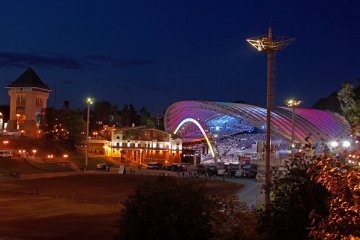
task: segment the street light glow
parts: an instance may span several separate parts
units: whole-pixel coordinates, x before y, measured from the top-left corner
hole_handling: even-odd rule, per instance
[[[350,141],[346,140],[344,142],[343,140],[342,146],[345,148],[347,148],[351,146],[351,145]]]
[[[285,102],[288,107],[295,107],[299,106],[302,102],[303,101],[297,100],[294,98],[292,98],[285,101]]]
[[[87,103],[85,104],[89,104],[92,105],[95,101],[96,100],[92,97],[87,97],[85,102]]]
[[[338,142],[334,141],[331,141],[330,144],[330,146],[334,148],[338,147]]]

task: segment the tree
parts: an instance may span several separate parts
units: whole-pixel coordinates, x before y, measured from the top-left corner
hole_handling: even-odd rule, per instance
[[[256,239],[256,231],[257,217],[255,209],[250,209],[233,194],[226,194],[224,195],[213,195],[211,198],[211,203],[210,220],[212,228],[214,239],[238,239],[247,240]]]
[[[119,226],[120,228],[120,234],[119,239],[208,239],[211,235],[211,227],[209,218],[208,203],[207,197],[204,186],[199,182],[179,181],[173,178],[165,177],[161,177],[152,182],[148,182],[136,190],[134,195],[130,196],[125,204],[125,208],[122,212]]]
[[[155,122],[153,118],[151,116],[150,111],[149,113],[145,107],[142,107],[139,112],[139,125],[144,126],[151,127],[149,128],[154,128],[155,126]]]
[[[3,115],[3,122],[7,122],[9,120],[10,110],[10,106],[8,105],[0,105],[0,111]]]
[[[335,91],[328,96],[323,98],[320,98],[312,107],[312,108],[322,110],[329,110],[333,112],[341,113],[341,109],[340,104],[338,97],[338,93]]]
[[[75,110],[68,110],[64,111],[62,110],[58,110],[54,108],[47,108],[46,111],[45,116],[40,126],[43,131],[47,133],[47,136],[53,139],[67,141],[70,145],[74,146],[82,142],[84,137],[81,133],[85,131],[85,122],[82,115],[81,111]]]
[[[339,239],[360,239],[360,170],[358,166],[359,161],[355,162],[355,166],[347,164],[340,160],[341,158],[346,159],[349,153],[345,152],[341,156],[336,157],[324,155],[318,157],[316,165],[312,166],[309,170],[315,182],[320,184],[326,188],[331,193],[331,197],[329,200],[329,211],[327,215],[320,214],[314,209],[311,213],[310,217],[312,221],[310,232],[310,236],[317,240],[324,239],[334,240]],[[360,154],[359,150],[349,154],[354,157],[354,162]]]
[[[306,155],[301,155],[292,160],[285,165],[285,170],[275,172],[272,186],[271,187],[272,195],[270,203],[267,208],[260,211],[259,214],[258,233],[261,239],[297,239],[302,240],[308,238],[309,233],[309,229],[311,222],[309,217],[310,213],[314,210],[321,216],[325,215],[328,211],[327,200],[329,196],[325,188],[320,184],[314,181],[311,173],[307,171],[315,163],[313,158]]]
[[[135,107],[131,104],[126,104],[121,111],[121,123],[122,127],[128,127],[133,125],[131,124],[137,124],[137,113]]]
[[[67,131],[68,133],[68,142],[72,145],[74,146],[80,144],[84,139],[84,135],[80,134],[85,131],[86,124],[82,116],[82,115],[81,111],[75,110],[71,110],[66,112],[61,116],[61,117],[64,127]]]
[[[237,197],[233,195],[210,195],[203,182],[197,179],[187,179],[183,180],[169,177],[160,177],[141,186],[135,191],[134,195],[130,196],[126,202],[119,222],[120,234],[119,239],[230,239],[239,239],[250,240],[255,239],[256,214],[254,210],[250,211],[245,204],[241,203]]]
[[[351,83],[347,82],[343,83],[340,90],[338,94],[338,98],[340,102],[341,106],[341,108],[346,118],[352,126],[356,126],[360,125],[360,96],[357,96],[355,92],[354,88]]]
[[[96,101],[94,105],[94,120],[97,122],[101,121],[102,122],[105,124],[113,123],[111,122],[113,121],[117,111],[117,106],[111,104],[110,102],[106,101]]]

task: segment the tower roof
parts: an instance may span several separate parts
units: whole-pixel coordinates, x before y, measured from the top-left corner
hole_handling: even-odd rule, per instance
[[[43,83],[43,82],[39,77],[30,66],[26,71],[17,78],[14,82],[7,86],[7,88],[18,87],[33,87],[42,89],[51,90],[47,85]]]

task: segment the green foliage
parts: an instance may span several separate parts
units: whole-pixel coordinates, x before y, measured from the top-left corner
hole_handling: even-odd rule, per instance
[[[206,195],[204,186],[199,182],[192,182],[188,181],[180,182],[173,178],[163,177],[148,183],[136,190],[135,194],[128,199],[120,220],[120,239],[208,239],[211,235],[211,230],[208,207],[209,202]]]
[[[322,185],[312,180],[312,175],[307,170],[315,164],[312,158],[304,156],[299,156],[285,165],[285,171],[279,172],[275,172],[271,188],[272,194],[272,198],[270,203],[267,208],[259,212],[259,217],[258,230],[260,239],[297,239],[302,240],[308,238],[309,232],[310,220],[309,215],[314,209],[320,216],[326,214],[328,207],[327,205],[328,193]]]
[[[150,111],[149,113],[145,107],[143,107],[140,109],[139,120],[139,124],[142,126],[146,126],[152,128],[156,127],[155,126],[155,122],[154,120],[151,116]]]
[[[46,132],[49,137],[56,140],[63,140],[69,143],[74,146],[82,142],[84,137],[80,134],[85,130],[85,122],[80,111],[74,110],[68,110],[64,111],[62,110],[58,110],[54,108],[47,108],[46,111],[45,118],[41,123],[41,129]]]
[[[104,124],[108,124],[112,123],[115,119],[117,112],[117,107],[116,105],[112,105],[110,102],[106,101],[96,101],[94,105],[94,111],[93,109],[94,116],[94,120],[97,121],[102,121]]]
[[[136,124],[137,122],[137,113],[135,107],[131,104],[126,104],[121,111],[121,126],[124,127],[128,127],[133,125],[131,124]]]
[[[68,140],[74,146],[81,143],[84,139],[83,135],[80,133],[84,131],[86,124],[84,120],[80,111],[75,110],[71,110],[62,114],[62,121],[66,130],[67,129],[68,133],[69,131]]]
[[[209,195],[203,181],[192,179],[180,179],[168,177],[160,177],[152,181],[147,183],[136,190],[135,194],[129,197],[122,212],[119,224],[120,232],[119,239],[230,239],[241,239],[248,240],[255,239],[256,214],[254,210],[250,210],[233,195]]]
[[[257,233],[256,235],[257,214],[255,209],[250,209],[234,195],[230,195],[216,195],[211,198],[212,202],[211,213],[211,221],[212,231],[214,235],[214,239],[236,239],[249,240],[256,239]]]
[[[359,82],[355,89],[352,84],[348,82],[343,83],[340,90],[338,94],[338,98],[341,104],[341,108],[343,112],[345,117],[349,122],[355,131],[359,128],[359,132],[360,130],[360,86]]]

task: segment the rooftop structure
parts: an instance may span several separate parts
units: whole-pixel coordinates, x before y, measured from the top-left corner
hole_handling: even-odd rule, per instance
[[[48,86],[44,84],[37,74],[29,67],[25,72],[18,77],[14,82],[7,86],[10,99],[10,118],[7,127],[9,131],[18,131],[25,135],[34,137],[37,136],[42,114],[42,112],[47,106],[47,100],[49,96],[50,90]]]
[[[196,140],[200,138],[209,140],[208,145],[215,138],[225,138],[236,134],[247,133],[259,133],[265,135],[266,129],[266,109],[257,106],[246,104],[218,102],[196,101],[181,101],[173,104],[166,110],[164,122],[166,131],[179,134],[185,140]],[[306,138],[313,144],[325,142],[345,136],[349,135],[349,125],[343,117],[335,113],[313,109],[297,108],[294,118],[294,139],[295,143],[305,143]],[[273,134],[286,141],[291,142],[292,136],[292,109],[288,107],[275,107],[271,113]]]

